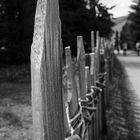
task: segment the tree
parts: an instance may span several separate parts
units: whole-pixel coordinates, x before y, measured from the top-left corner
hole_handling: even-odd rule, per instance
[[[8,19],[9,27],[8,25],[9,33],[9,45],[8,47],[9,53],[14,61],[18,63],[25,62],[29,62],[30,58],[30,47],[32,42],[34,19],[36,5],[36,1],[32,0],[28,1],[29,0],[11,0],[9,1],[7,0],[6,3]]]
[[[6,40],[6,46],[5,44],[6,50],[7,58],[7,63],[20,63],[29,62],[30,58],[30,48],[32,40],[33,31],[34,27],[34,17],[36,5],[36,0],[29,0],[31,1],[25,0],[2,0],[2,2],[0,2],[0,13],[4,13],[2,14],[0,14],[0,26],[4,26],[5,27],[1,28],[2,30],[0,33],[0,40]],[[5,35],[5,36],[3,35],[4,33]]]
[[[122,37],[126,39],[127,40],[129,45],[131,48],[135,48],[135,46],[136,42],[140,41],[140,0],[134,0],[132,5],[131,6],[132,11],[130,13],[128,17],[128,21],[125,25],[122,32]]]
[[[112,14],[111,14],[107,11],[111,9],[115,7],[113,6],[109,8],[108,8],[102,4],[99,0],[90,0],[89,3],[90,7],[89,11],[92,23],[93,23],[92,25],[92,29],[96,31],[97,29],[100,33],[100,36],[105,37],[109,36],[112,32],[112,27],[114,24],[112,20],[111,21]]]
[[[113,27],[113,23],[111,20],[111,16],[108,12],[108,9],[100,3],[99,4],[99,0],[97,1],[90,0],[87,2],[86,2],[83,0],[77,0],[79,1],[73,0],[68,0],[70,1],[64,0],[60,0],[60,9],[62,25],[62,34],[63,44],[64,46],[68,46],[70,45],[72,49],[72,53],[75,54],[76,54],[76,37],[77,35],[81,35],[84,37],[85,49],[86,51],[90,50],[90,31],[100,31],[100,35],[104,37],[109,36],[112,30],[111,29],[112,25]],[[97,7],[99,11],[100,14],[97,13],[95,9],[95,7]]]
[[[136,41],[138,41],[139,40],[140,42],[140,0],[135,0],[133,3],[135,4],[131,5],[131,9],[134,10],[130,13],[129,18],[131,21],[131,25],[134,31],[135,37],[136,37]]]
[[[100,3],[99,0],[94,1],[92,0],[87,1],[83,0],[60,0],[60,16],[62,24],[62,34],[63,46],[71,46],[73,55],[76,55],[77,51],[76,42],[76,36],[81,35],[84,37],[84,42],[86,51],[90,51],[90,31],[95,31],[99,30],[100,31],[100,35],[105,37],[109,35],[111,32],[112,23],[110,15],[107,8]],[[33,32],[34,26],[34,18],[36,6],[36,0],[1,0],[0,3],[0,28],[0,40],[2,40],[2,38],[6,38],[7,42],[6,46],[7,60],[8,63],[25,63],[30,61],[30,48],[32,41]],[[100,14],[97,15],[97,13],[95,9],[95,7],[97,7],[99,11]]]
[[[87,30],[88,26],[86,26],[87,24],[88,17],[87,15],[86,2],[85,2],[82,0],[77,0],[79,1],[73,0],[68,0],[70,1],[64,0],[60,0],[60,16],[62,24],[62,32],[63,46],[68,46],[70,45],[72,49],[72,52],[75,56],[76,54],[77,49],[76,46],[76,37],[77,35],[81,35],[85,36],[85,34]]]

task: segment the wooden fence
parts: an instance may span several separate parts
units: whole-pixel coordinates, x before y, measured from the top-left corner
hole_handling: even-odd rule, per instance
[[[106,129],[106,116],[105,112],[109,96],[108,91],[108,85],[112,75],[111,71],[111,67],[113,67],[113,51],[110,46],[112,46],[104,39],[99,37],[99,32],[97,32],[96,43],[96,48],[94,42],[94,31],[91,32],[91,44],[92,52],[88,54],[85,54],[83,37],[78,35],[77,40],[77,56],[74,60],[71,55],[71,50],[69,46],[65,48],[65,62],[63,62],[62,53],[62,47],[61,32],[59,16],[58,0],[38,0],[36,13],[35,20],[35,28],[33,42],[31,49],[31,66],[32,88],[32,101],[33,123],[33,140],[98,140],[102,139],[103,134]]]
[[[72,62],[72,59],[70,47],[66,47],[65,50],[65,61],[66,59],[65,68],[65,90],[64,94],[66,94],[65,103],[65,107],[67,111],[67,115],[66,117],[68,121],[66,124],[69,126],[65,126],[65,131],[67,127],[68,128],[71,128],[66,132],[66,136],[71,135],[73,136],[66,139],[71,140],[73,140],[73,138],[75,134],[75,139],[88,140],[98,140],[103,138],[101,137],[105,134],[106,128],[106,113],[105,113],[108,100],[109,96],[108,92],[108,88],[109,80],[111,80],[111,71],[110,67],[113,67],[113,52],[109,45],[110,44],[101,43],[102,38],[97,37],[97,46],[92,49],[93,53],[85,54],[83,42],[83,37],[78,35],[77,40],[77,51],[78,51],[76,60]],[[94,36],[93,37],[93,32],[91,32],[91,40],[93,40]],[[77,135],[80,136],[78,139]],[[92,42],[91,45],[92,47]]]

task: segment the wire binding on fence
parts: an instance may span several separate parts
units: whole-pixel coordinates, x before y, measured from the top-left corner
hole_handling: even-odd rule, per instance
[[[98,74],[99,78],[98,76],[98,81],[96,81],[96,86],[92,86],[90,87],[90,91],[86,94],[86,98],[84,99],[79,98],[78,101],[78,111],[76,115],[71,118],[69,118],[69,109],[67,106],[67,112],[66,110],[67,114],[68,122],[71,132],[71,136],[73,136],[75,135],[77,130],[80,129],[81,129],[81,134],[79,135],[81,138],[83,140],[90,124],[94,121],[93,118],[94,114],[97,109],[96,107],[98,103],[98,95],[101,94],[102,94],[104,88],[106,87],[105,82],[105,78],[107,74],[106,72],[104,73],[100,73]],[[101,81],[99,80],[102,79]]]
[[[96,98],[96,97],[98,94],[95,93],[101,93],[102,91],[102,89],[96,86],[91,86],[91,90],[86,95],[86,99],[84,100],[80,98],[78,100],[79,109],[76,115],[70,119],[68,116],[68,120],[69,126],[71,130],[71,135],[74,135],[77,129],[79,129],[81,126],[82,131],[81,129],[81,137],[83,138],[89,125],[91,124],[93,120],[93,116],[96,110],[95,103],[94,105]],[[67,112],[68,114],[68,111]]]

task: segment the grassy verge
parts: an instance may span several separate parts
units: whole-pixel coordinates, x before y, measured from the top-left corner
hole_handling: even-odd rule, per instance
[[[109,88],[109,100],[107,112],[107,139],[110,140],[115,140],[115,139],[117,140],[118,134],[114,129],[113,124],[114,126],[114,119],[115,111],[112,104],[113,96],[118,94],[120,91],[119,87],[122,77],[124,77],[125,73],[124,75],[124,70],[122,66],[119,61],[115,58],[114,60],[115,66],[114,64],[113,75],[112,80],[109,85],[110,85]]]
[[[30,77],[30,73],[29,66],[27,65],[24,65],[20,66],[13,66],[5,68],[0,69],[0,140],[31,140],[32,123],[31,108],[31,96]]]
[[[126,74],[125,70],[120,62],[115,58],[113,73],[113,77],[111,83],[110,81],[109,94],[109,107],[107,111],[107,124],[108,128],[107,140],[138,140],[138,129],[134,115],[131,96],[132,96],[132,91],[129,89],[128,84],[128,78]]]

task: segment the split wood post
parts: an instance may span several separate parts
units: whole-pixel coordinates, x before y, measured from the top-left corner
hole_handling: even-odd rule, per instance
[[[96,85],[97,75],[97,55],[95,53],[91,53],[90,55],[91,59],[90,71],[91,79],[91,85],[95,86]],[[93,126],[92,125],[93,129],[93,132],[94,130],[93,135],[94,139],[97,140],[98,140],[99,126],[99,121],[98,110],[99,112],[98,108],[99,110],[98,104],[94,107],[96,107],[96,109],[94,117]],[[98,99],[97,96],[95,100],[98,102]]]
[[[90,53],[90,73],[91,81],[91,85],[94,86],[96,85],[96,78],[97,80],[96,69],[97,69],[96,64],[97,63],[96,60],[96,54],[94,53]],[[97,136],[98,130],[97,131],[98,127],[97,125],[98,123],[98,119],[97,121],[98,117],[97,116],[98,112],[97,114],[98,109],[98,107],[95,112],[92,125],[93,135],[92,134],[93,139],[97,140]]]
[[[94,31],[91,31],[91,47],[93,49],[91,49],[93,53],[95,51],[95,47],[94,38]]]
[[[100,60],[99,56],[100,54],[100,42],[99,31],[97,31],[96,34],[96,48],[95,52],[96,56],[96,68],[97,66],[96,73],[98,79],[98,77],[100,66],[99,67]],[[97,79],[96,78],[96,80],[97,80]]]
[[[102,89],[102,93],[98,96],[100,96],[100,135],[102,135],[103,128],[102,124],[103,126],[103,121],[105,120],[103,115],[105,115],[103,112],[105,111],[104,104],[104,89]],[[104,73],[105,72],[104,69],[104,64],[105,66],[104,61],[104,38],[101,38],[100,53],[100,73]],[[99,82],[102,82],[102,80],[101,78]]]
[[[59,7],[58,0],[38,0],[35,18],[35,27],[32,47],[31,48],[31,68],[32,90],[32,103],[33,125],[33,140],[64,140],[64,124],[63,107],[62,84],[62,68],[61,39],[61,25],[59,17]]]
[[[86,99],[86,89],[85,84],[86,86],[85,79],[85,53],[83,41],[83,37],[81,36],[77,36],[77,43],[78,53],[77,58],[79,65],[79,76],[80,90],[80,95],[81,99]]]
[[[78,95],[77,91],[76,86],[74,75],[74,70],[72,62],[71,52],[70,47],[66,47],[65,50],[66,66],[67,83],[66,86],[67,84],[67,94],[65,100],[65,102],[68,106],[69,112],[68,112],[70,120],[73,116],[74,118],[74,116],[78,110]]]
[[[96,74],[96,68],[97,70],[96,63],[96,54],[94,53],[90,53],[90,69],[91,81],[91,85],[95,85],[96,77],[97,79]]]
[[[86,87],[87,93],[91,92],[91,80],[90,71],[88,66],[85,67],[86,77]],[[93,125],[91,124],[88,129],[89,139],[89,140],[93,140],[95,135],[94,133],[95,131],[94,132],[95,126],[93,130]],[[94,117],[93,115],[92,121],[95,123],[94,121]]]
[[[104,119],[105,117],[105,110],[104,97],[104,89],[102,89],[102,93],[100,95],[100,100],[101,98],[100,105],[100,115],[101,113],[100,118],[100,134],[102,135],[103,130],[103,126],[104,122],[102,122],[106,120]],[[104,54],[102,50],[100,53],[100,66],[101,70],[100,68],[100,73],[104,73],[105,72],[104,69],[104,64],[105,66],[104,59]],[[103,80],[104,79],[100,79],[101,84]]]
[[[79,66],[79,78],[80,92],[80,97],[82,100],[86,100],[86,84],[85,69],[85,51],[83,41],[83,37],[81,36],[77,36],[77,43],[78,53],[77,58]],[[88,130],[86,133],[86,139],[88,140]],[[83,140],[84,139],[84,135],[81,135],[81,139]],[[83,114],[85,113],[87,112],[83,112]],[[83,125],[85,125],[84,123]]]
[[[67,89],[68,101],[70,108],[69,107],[70,113],[69,111],[70,118],[73,117],[76,112],[77,112],[78,108],[78,96],[77,91],[75,85],[76,85],[75,83],[74,74],[74,70],[72,62],[71,52],[70,47],[66,47],[65,49],[66,61],[67,77]]]
[[[99,36],[99,31],[97,31],[96,36],[96,40],[97,38],[96,43],[96,60],[97,64],[96,62],[97,70],[96,72],[97,78],[96,80],[99,80],[99,77],[98,76],[100,72],[100,53],[101,39]],[[98,110],[97,108],[98,120],[98,126],[97,139],[99,139],[100,133],[101,132],[100,129],[100,120],[101,122],[100,118],[100,114],[101,116],[100,111],[101,99],[100,94],[97,99],[97,106]]]
[[[85,67],[85,71],[86,85],[86,91],[88,94],[91,90],[91,83],[90,74],[89,67],[87,66]],[[88,129],[88,139],[91,140],[93,139],[92,135],[93,135],[92,125],[90,125]],[[92,119],[93,119],[93,118],[92,117]]]
[[[107,107],[109,96],[108,98],[109,94],[108,96],[109,93],[108,93],[109,79],[109,68],[108,55],[108,50],[109,52],[107,43],[105,43],[105,49],[104,53],[105,57],[105,70],[107,74],[105,79],[106,83],[105,94],[105,103]]]
[[[101,94],[102,98],[102,102],[101,107],[102,105],[101,112],[101,131],[104,136],[106,133],[106,128],[107,130],[106,125],[106,113],[105,100],[105,87],[102,92],[102,96]],[[100,61],[101,59],[101,65],[102,65],[101,69],[101,73],[104,73],[105,71],[105,62],[104,53],[103,52],[105,51],[101,52],[100,57],[101,55],[100,59],[101,57]],[[103,44],[104,46],[104,41]]]

